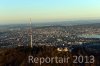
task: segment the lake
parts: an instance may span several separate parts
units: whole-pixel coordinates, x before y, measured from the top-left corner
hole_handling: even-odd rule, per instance
[[[90,38],[100,38],[100,35],[94,34],[83,34],[78,36],[79,37]]]

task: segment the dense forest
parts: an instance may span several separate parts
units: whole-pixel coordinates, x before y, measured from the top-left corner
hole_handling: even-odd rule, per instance
[[[70,51],[66,52],[61,51],[63,52],[61,52],[57,51],[57,47],[49,46],[36,46],[38,47],[34,46],[31,50],[29,47],[21,47],[6,49],[0,49],[1,53],[0,51],[0,66],[100,66],[100,56],[95,54],[94,55],[95,58],[94,61],[95,59],[94,63],[86,63],[85,64],[86,60],[85,56],[89,56],[92,54],[88,52],[86,52],[84,48],[77,47],[75,51],[74,49],[74,52],[68,52]],[[60,57],[67,56],[65,57],[70,57],[69,61],[67,62],[69,63],[54,63],[56,62],[50,63],[44,63],[40,65],[39,63],[29,63],[28,61],[28,57],[30,54],[34,57],[54,57],[56,56]],[[72,56],[80,56],[80,55],[84,56],[84,62],[80,63],[73,63],[73,62],[75,59],[76,58]],[[91,59],[87,60],[90,61],[90,60]]]

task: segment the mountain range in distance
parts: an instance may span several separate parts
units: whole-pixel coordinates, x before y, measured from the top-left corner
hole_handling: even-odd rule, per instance
[[[32,26],[35,27],[49,26],[67,26],[80,25],[89,24],[93,24],[100,25],[100,20],[77,20],[73,21],[66,21],[52,22],[48,22],[40,23],[36,23],[32,22]],[[11,28],[12,27],[16,28],[14,27],[29,27],[31,25],[27,23],[25,24],[12,24],[4,25],[0,25],[0,29],[1,27],[5,27],[9,28],[10,27]]]

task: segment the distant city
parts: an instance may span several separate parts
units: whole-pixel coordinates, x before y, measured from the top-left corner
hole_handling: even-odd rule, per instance
[[[65,24],[61,23],[63,24],[59,23],[61,24],[58,23],[57,25],[50,25],[52,24],[48,25],[50,24],[47,25],[43,24],[46,26],[36,26],[32,24],[32,28],[33,42],[34,45],[46,45],[55,46],[65,44],[63,45],[74,44],[81,44],[87,42],[99,41],[100,39],[100,26],[99,26],[100,24],[98,23],[88,24],[72,25],[66,25],[67,23]],[[8,48],[12,47],[16,47],[20,44],[26,46],[28,45],[29,41],[30,41],[29,36],[30,32],[29,34],[30,25],[23,24],[21,25],[11,25],[1,26],[0,31],[0,47],[8,47]]]

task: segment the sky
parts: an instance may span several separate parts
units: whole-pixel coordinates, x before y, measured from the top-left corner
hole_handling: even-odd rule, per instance
[[[99,19],[100,17],[100,0],[0,0],[0,24],[9,24],[24,23],[29,21],[29,18],[33,19],[32,20],[32,22],[43,22],[58,21],[74,20],[94,19]]]

